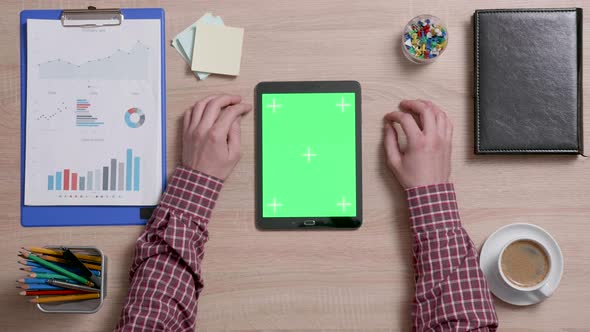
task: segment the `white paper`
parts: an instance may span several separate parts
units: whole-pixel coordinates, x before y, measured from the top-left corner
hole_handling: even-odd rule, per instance
[[[161,48],[160,20],[126,20],[121,26],[92,28],[62,27],[59,20],[27,20],[27,105],[25,183],[25,205],[157,205],[162,189]]]

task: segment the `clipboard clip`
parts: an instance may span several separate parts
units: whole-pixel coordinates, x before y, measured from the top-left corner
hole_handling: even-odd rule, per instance
[[[113,8],[107,9],[98,9],[90,5],[87,9],[77,9],[63,10],[61,16],[61,22],[63,27],[85,27],[89,28],[93,27],[118,26],[122,24],[124,17],[120,9]]]

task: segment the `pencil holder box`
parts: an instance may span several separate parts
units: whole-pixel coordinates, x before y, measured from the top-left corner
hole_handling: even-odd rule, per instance
[[[47,313],[74,313],[89,314],[97,312],[102,307],[107,291],[107,256],[98,248],[90,246],[68,246],[69,249],[77,253],[82,253],[92,255],[96,255],[101,257],[101,276],[100,298],[73,302],[55,303],[38,303],[37,308],[41,311]],[[52,249],[61,249],[61,246],[45,246],[45,248]]]

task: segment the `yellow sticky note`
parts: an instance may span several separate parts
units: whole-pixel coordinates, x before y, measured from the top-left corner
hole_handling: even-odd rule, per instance
[[[239,75],[242,49],[244,29],[217,25],[209,25],[203,24],[197,26],[196,30],[191,69],[195,71],[205,72],[236,76]]]

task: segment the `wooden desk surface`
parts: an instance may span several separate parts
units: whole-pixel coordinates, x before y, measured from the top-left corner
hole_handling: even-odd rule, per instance
[[[205,290],[199,302],[198,325],[201,330],[409,330],[413,280],[411,241],[403,193],[385,168],[381,144],[383,113],[393,110],[402,98],[424,98],[433,100],[447,110],[455,124],[453,171],[464,225],[478,247],[497,227],[516,222],[531,222],[547,229],[560,243],[565,259],[565,273],[556,295],[539,305],[519,309],[495,299],[502,329],[524,331],[588,331],[590,327],[590,177],[590,160],[580,157],[473,156],[472,47],[472,14],[477,8],[583,6],[589,2],[577,1],[402,1],[301,0],[297,1],[185,1],[116,1],[92,2],[97,7],[165,7],[167,41],[209,10],[223,17],[226,24],[246,28],[241,73],[236,79],[214,76],[199,83],[173,48],[167,47],[168,166],[171,171],[179,159],[179,122],[182,112],[197,99],[218,92],[237,93],[252,101],[254,84],[264,80],[358,80],[363,86],[363,154],[365,223],[360,230],[339,232],[260,232],[254,226],[254,128],[251,114],[243,122],[243,159],[223,190],[211,223],[204,265]],[[0,198],[0,267],[0,331],[106,331],[115,326],[128,286],[127,277],[135,241],[143,227],[22,228],[19,222],[20,91],[18,14],[21,9],[52,8],[84,8],[86,1],[2,1],[0,29]],[[15,254],[20,247],[45,244],[98,245],[110,257],[108,295],[101,312],[91,315],[43,315],[17,295],[14,280],[21,277]],[[402,27],[413,15],[433,12],[447,22],[451,45],[437,63],[422,67],[412,66],[401,56],[399,41]],[[585,72],[590,73],[590,42],[585,42]],[[590,112],[586,111],[586,147],[590,146]],[[590,26],[587,12],[583,24]],[[587,73],[583,85],[590,86]]]

